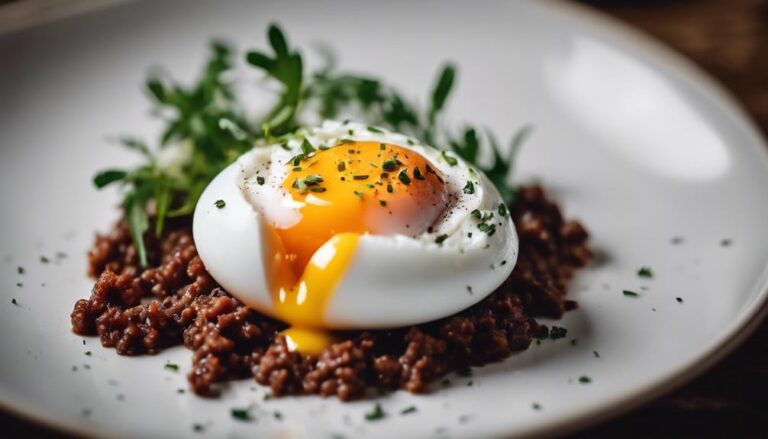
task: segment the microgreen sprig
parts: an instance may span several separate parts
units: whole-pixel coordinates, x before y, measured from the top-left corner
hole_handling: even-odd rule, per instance
[[[235,52],[229,45],[219,42],[211,43],[210,55],[199,80],[191,86],[186,86],[164,75],[151,74],[145,85],[156,115],[163,120],[164,128],[155,149],[138,139],[126,138],[120,140],[123,146],[144,156],[144,164],[132,169],[107,169],[97,174],[92,181],[98,189],[117,184],[122,190],[125,216],[141,264],[146,267],[151,261],[145,245],[146,235],[152,232],[158,236],[162,235],[167,218],[191,215],[203,190],[216,175],[239,156],[263,139],[285,146],[290,138],[300,140],[302,152],[292,160],[295,168],[324,146],[313,147],[301,134],[301,116],[311,112],[314,120],[346,116],[365,123],[372,132],[387,130],[402,133],[418,141],[452,152],[485,173],[498,189],[507,205],[511,207],[516,189],[509,181],[517,151],[530,132],[529,126],[519,130],[505,154],[493,134],[468,125],[458,132],[442,128],[440,121],[457,79],[457,69],[449,63],[440,69],[425,109],[421,109],[390,85],[375,77],[337,72],[332,55],[326,53],[326,63],[318,71],[307,74],[300,51],[292,46],[279,26],[273,24],[266,30],[270,51],[252,50],[246,53],[244,61],[281,86],[278,98],[267,114],[254,120],[245,116],[246,112],[236,96],[234,85],[228,78],[234,67]],[[323,187],[303,180],[298,185],[304,190],[323,191]],[[401,164],[395,160],[382,163],[384,171],[397,171]],[[492,160],[487,164],[479,160],[484,149],[490,149]],[[410,177],[402,170],[397,175],[403,184],[410,184]],[[173,160],[161,160],[164,150],[174,150]],[[450,164],[456,160],[450,154],[443,154],[444,159]],[[424,175],[414,169],[414,178],[419,179]],[[354,142],[347,138],[339,140],[340,144]],[[392,192],[392,185],[387,184],[387,192]]]

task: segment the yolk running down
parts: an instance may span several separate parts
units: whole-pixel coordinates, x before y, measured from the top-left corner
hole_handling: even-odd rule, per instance
[[[294,200],[302,203],[300,221],[285,229],[263,223],[265,267],[277,317],[293,326],[284,333],[293,348],[308,354],[319,354],[330,341],[330,337],[321,330],[329,325],[324,318],[326,306],[354,255],[360,235],[368,233],[381,235],[402,234],[414,236],[427,231],[448,205],[448,196],[442,175],[422,156],[411,150],[394,145],[366,141],[346,143],[295,158],[287,164],[289,170],[282,187]]]

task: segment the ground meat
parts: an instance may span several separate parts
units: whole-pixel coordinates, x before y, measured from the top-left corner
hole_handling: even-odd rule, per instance
[[[194,393],[208,396],[217,395],[217,383],[252,376],[258,383],[269,386],[275,396],[290,394],[317,394],[350,400],[363,397],[368,389],[405,389],[412,392],[423,392],[432,383],[449,373],[501,360],[528,347],[533,337],[545,330],[533,318],[541,316],[559,318],[567,310],[575,308],[576,303],[565,299],[567,282],[576,269],[585,265],[592,255],[586,245],[588,234],[579,222],[564,220],[557,205],[548,200],[539,186],[521,187],[516,201],[510,210],[520,237],[520,251],[516,267],[504,284],[477,305],[452,316],[417,326],[377,331],[348,331],[335,334],[337,341],[317,357],[291,352],[279,333],[285,325],[247,307],[218,286],[208,274],[196,252],[188,218],[173,220],[161,238],[147,240],[151,268],[141,269],[125,222],[119,221],[111,233],[98,236],[89,254],[90,274],[97,278],[90,298],[77,301],[71,315],[73,332],[83,335],[99,335],[104,346],[114,347],[120,355],[154,354],[168,347],[182,343],[194,352],[188,379]]]

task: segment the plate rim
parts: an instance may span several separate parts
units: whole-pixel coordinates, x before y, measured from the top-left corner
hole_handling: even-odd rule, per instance
[[[709,345],[687,362],[652,380],[643,388],[630,390],[605,399],[598,404],[525,429],[505,428],[482,433],[520,437],[559,435],[567,434],[599,424],[627,413],[692,381],[724,359],[745,342],[762,323],[768,312],[768,260],[757,282],[758,294],[720,333]],[[716,107],[751,140],[750,144],[759,146],[762,154],[768,154],[768,144],[751,115],[727,88],[701,67],[678,51],[630,23],[621,21],[598,9],[578,3],[559,0],[522,0],[528,7],[537,8],[550,15],[614,37],[614,42],[636,55],[640,53],[657,62],[662,70],[686,78],[699,95],[706,98]],[[12,396],[0,389],[0,410],[31,423],[68,434],[104,437],[115,437],[114,431],[93,425],[86,425],[43,413],[24,401],[13,401]],[[133,0],[111,0],[103,3],[86,1],[86,6],[73,2],[55,9],[53,16],[27,20],[8,29],[0,29],[0,38],[18,35],[27,30],[70,20],[134,2]]]

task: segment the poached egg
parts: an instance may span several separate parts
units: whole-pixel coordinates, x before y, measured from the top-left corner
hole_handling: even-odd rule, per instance
[[[499,287],[510,274],[517,259],[518,239],[507,209],[494,185],[479,171],[455,155],[416,143],[407,136],[360,124],[327,121],[319,127],[302,131],[286,139],[262,142],[220,173],[202,193],[194,214],[193,233],[199,255],[211,275],[227,291],[252,308],[290,324],[284,334],[291,348],[310,354],[319,354],[333,339],[329,329],[377,329],[417,324],[445,317],[472,306]]]

